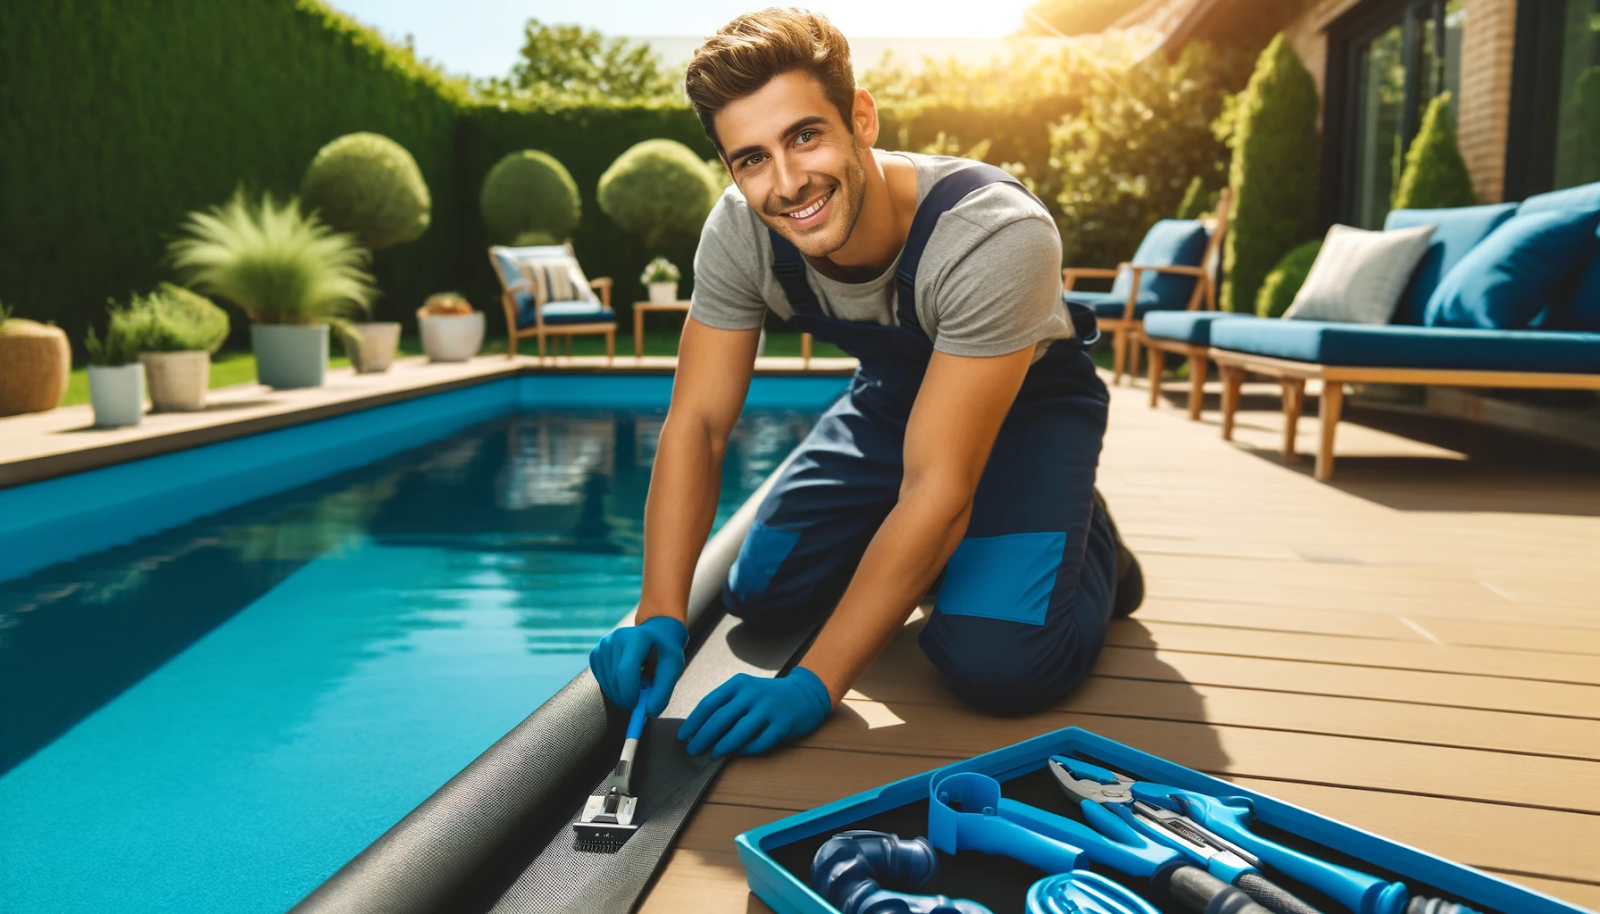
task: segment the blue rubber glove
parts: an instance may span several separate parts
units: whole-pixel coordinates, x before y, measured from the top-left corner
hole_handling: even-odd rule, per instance
[[[591,671],[608,699],[623,709],[631,709],[638,703],[642,673],[647,659],[653,655],[655,662],[647,712],[652,717],[659,716],[668,705],[674,687],[684,670],[686,663],[684,649],[689,635],[686,625],[674,618],[656,615],[634,626],[619,628],[607,634],[591,651],[590,660]]]
[[[816,675],[802,667],[796,667],[786,677],[772,679],[736,674],[700,702],[679,730],[678,737],[687,741],[689,755],[702,755],[709,749],[714,758],[736,751],[747,756],[763,753],[784,740],[799,738],[817,729],[832,711],[832,699],[826,687]]]

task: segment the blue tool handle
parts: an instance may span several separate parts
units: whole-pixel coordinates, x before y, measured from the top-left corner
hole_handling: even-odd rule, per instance
[[[1249,806],[1238,802],[1230,803],[1198,793],[1182,791],[1184,798],[1205,826],[1224,838],[1248,850],[1274,869],[1327,895],[1356,914],[1402,914],[1409,894],[1403,883],[1392,883],[1300,852],[1276,843],[1255,833],[1248,826]]]
[[[641,737],[647,717],[647,708],[651,687],[649,679],[641,679],[639,699],[631,715],[626,735],[627,739],[637,740]]]
[[[1000,815],[1033,831],[1081,847],[1090,860],[1131,876],[1149,876],[1159,867],[1176,858],[1176,852],[1156,845],[1139,835],[1121,832],[1109,835],[1071,819],[1011,799],[1002,799],[999,803]]]
[[[996,815],[980,814],[965,814],[959,825],[959,842],[962,851],[970,850],[1013,858],[1048,873],[1063,873],[1079,868],[1082,864],[1083,851],[1078,847],[1055,838],[1035,832],[1024,826]]]

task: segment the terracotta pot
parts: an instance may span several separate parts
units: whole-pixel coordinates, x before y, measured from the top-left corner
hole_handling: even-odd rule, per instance
[[[137,426],[142,420],[145,398],[144,367],[136,362],[127,365],[111,366],[89,366],[88,371],[91,399],[96,427],[112,427]]]
[[[345,349],[355,370],[359,373],[374,373],[386,371],[391,365],[397,350],[402,325],[397,322],[361,322],[350,324],[345,339]]]
[[[430,316],[419,313],[418,320],[424,351],[431,362],[464,362],[477,355],[483,341],[485,329],[483,312],[474,312],[466,315],[452,316]]]
[[[71,353],[66,334],[59,328],[21,319],[6,321],[0,331],[0,396],[0,416],[48,411],[56,407],[66,391],[71,365]]]
[[[199,411],[204,409],[206,393],[209,386],[210,354],[204,351],[179,351],[175,352],[145,352],[140,354],[140,362],[144,366],[153,412]]]

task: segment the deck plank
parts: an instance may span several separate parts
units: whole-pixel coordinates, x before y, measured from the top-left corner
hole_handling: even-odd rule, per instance
[[[830,722],[798,746],[729,764],[686,829],[646,911],[766,911],[747,891],[731,843],[734,835],[777,818],[1055,728],[1073,724],[1581,905],[1600,908],[1600,878],[1591,851],[1600,840],[1600,591],[1600,489],[1590,469],[1494,462],[1453,443],[1414,440],[1354,421],[1341,431],[1341,472],[1332,486],[1312,482],[1305,464],[1286,466],[1276,454],[1280,426],[1274,399],[1249,397],[1237,444],[1219,441],[1214,419],[1189,424],[1173,409],[1146,410],[1142,390],[1117,389],[1100,482],[1124,535],[1144,560],[1150,592],[1135,619],[1114,625],[1093,674],[1078,691],[1044,713],[999,720],[969,710],[949,692],[915,644],[916,623],[896,638]]]

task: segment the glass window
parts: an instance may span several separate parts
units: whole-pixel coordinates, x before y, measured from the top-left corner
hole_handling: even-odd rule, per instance
[[[1379,229],[1390,208],[1390,202],[1398,179],[1402,138],[1401,123],[1405,99],[1405,69],[1402,56],[1403,30],[1399,23],[1377,34],[1356,48],[1356,97],[1353,122],[1354,138],[1353,179],[1350,220],[1358,228]]]
[[[1556,189],[1600,181],[1600,0],[1566,0],[1561,35],[1559,97],[1556,116],[1556,136],[1553,181]]]

